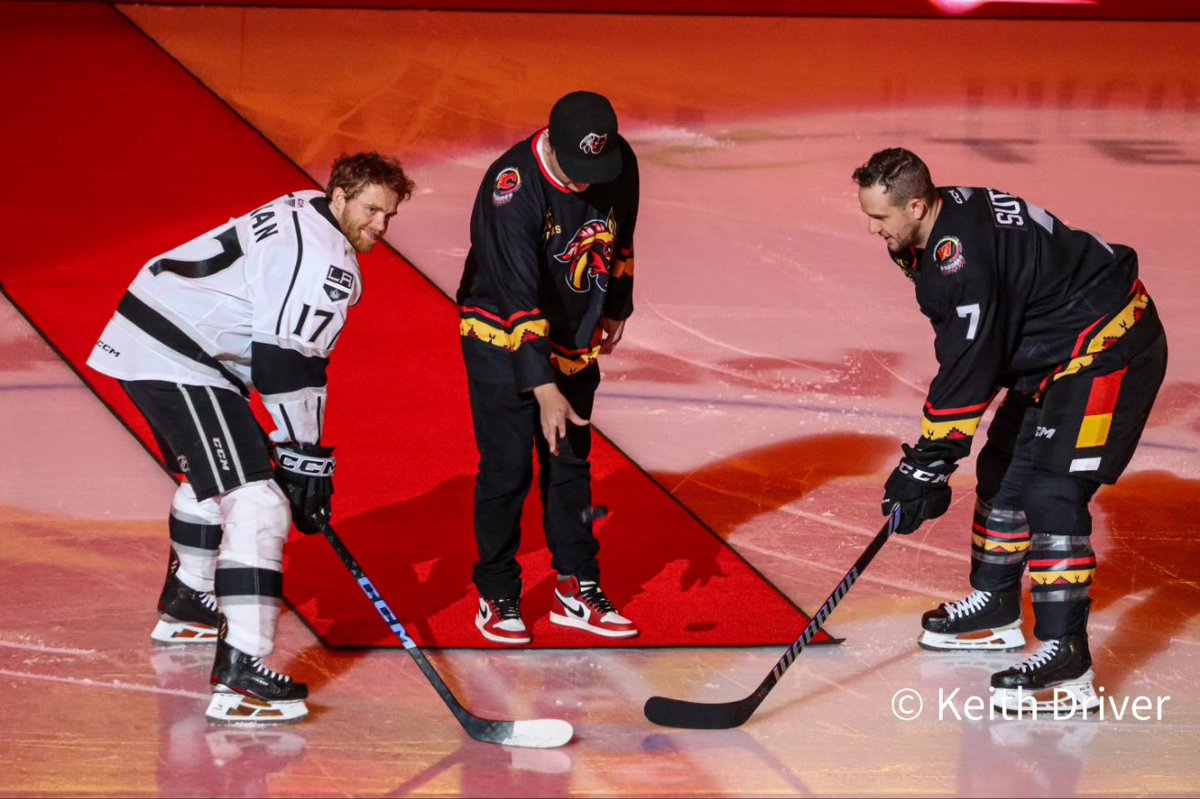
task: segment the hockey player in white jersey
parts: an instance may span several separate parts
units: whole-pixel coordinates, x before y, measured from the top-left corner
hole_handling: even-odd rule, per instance
[[[414,186],[396,160],[374,153],[360,153],[336,160],[326,192],[298,191],[274,200],[149,261],[133,280],[87,363],[91,368],[117,379],[148,422],[169,466],[183,476],[168,515],[171,547],[153,640],[167,644],[217,642],[212,681],[214,694],[206,714],[213,721],[293,722],[307,716],[307,687],[267,667],[262,660],[272,653],[282,594],[282,552],[291,520],[302,533],[320,533],[329,519],[335,458],[321,439],[327,401],[326,367],[351,309],[362,297],[362,281],[356,254],[369,252],[384,234],[400,203],[409,197]],[[250,392],[257,390],[276,427],[267,438],[250,410]]]

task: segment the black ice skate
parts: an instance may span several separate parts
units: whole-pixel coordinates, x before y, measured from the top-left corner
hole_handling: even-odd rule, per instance
[[[996,592],[976,591],[966,598],[953,603],[946,603],[934,610],[926,612],[922,618],[923,631],[917,643],[923,648],[938,651],[1018,651],[1024,647],[1025,641],[1021,628],[1020,587],[1008,591]]]
[[[995,708],[1026,713],[1031,711],[1053,713],[1062,718],[1064,714],[1083,713],[1099,708],[1100,702],[1093,685],[1094,675],[1086,634],[1080,634],[1046,641],[1036,653],[1014,667],[993,674],[991,680],[993,692],[992,703]]]
[[[182,644],[211,643],[217,640],[219,618],[217,602],[212,593],[192,589],[181,581],[177,575],[179,564],[178,557],[172,548],[170,555],[167,576],[158,602],[159,619],[151,634],[153,641],[165,644]]]
[[[266,667],[260,658],[251,656],[233,647],[223,639],[217,641],[217,653],[211,677],[214,693],[205,715],[211,720],[228,723],[256,722],[261,723],[278,723],[299,721],[308,715],[308,710],[303,700],[308,696],[307,686]]]

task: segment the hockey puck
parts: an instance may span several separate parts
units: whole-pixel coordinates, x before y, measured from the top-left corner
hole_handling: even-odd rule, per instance
[[[584,524],[590,524],[601,521],[607,517],[609,513],[608,508],[604,505],[588,506],[581,514],[581,519]]]

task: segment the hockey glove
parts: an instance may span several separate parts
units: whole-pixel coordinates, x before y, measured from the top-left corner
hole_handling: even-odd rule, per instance
[[[904,444],[902,448],[904,456],[886,481],[882,509],[884,516],[889,515],[894,505],[898,503],[901,507],[901,517],[896,532],[903,534],[912,534],[926,520],[937,518],[947,511],[951,498],[951,489],[948,482],[950,475],[957,469],[956,465]]]
[[[312,444],[297,444],[289,442],[275,445],[276,466],[274,471],[276,480],[286,495],[292,507],[294,525],[302,534],[321,534],[331,517],[332,478],[335,468],[335,460],[332,456],[333,448]]]

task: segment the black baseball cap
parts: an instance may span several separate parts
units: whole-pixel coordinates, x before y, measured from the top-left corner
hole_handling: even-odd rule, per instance
[[[579,183],[604,183],[617,179],[623,167],[621,151],[618,141],[618,124],[616,115],[608,99],[601,95],[586,91],[577,91],[564,96],[557,101],[550,112],[549,135],[559,165],[570,180]]]

